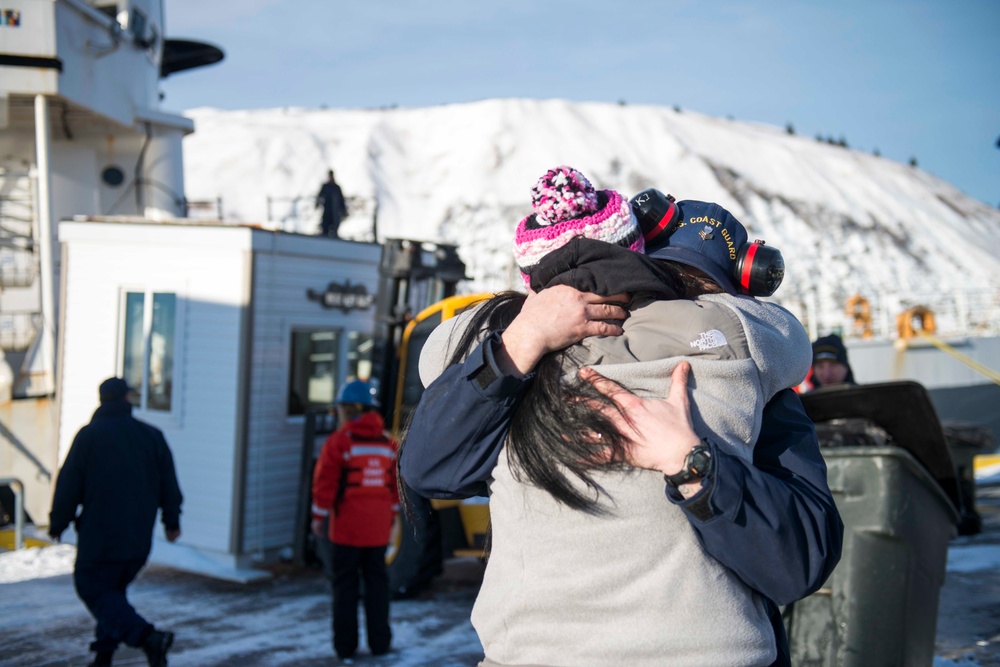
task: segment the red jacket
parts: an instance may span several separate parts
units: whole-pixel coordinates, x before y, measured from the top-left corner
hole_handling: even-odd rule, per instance
[[[370,411],[363,414],[332,433],[324,444],[314,472],[312,492],[313,500],[313,517],[319,519],[329,516],[329,538],[334,543],[358,547],[381,546],[388,544],[394,515],[398,509],[399,499],[396,481],[396,463],[397,443],[385,434],[383,420],[377,412]]]

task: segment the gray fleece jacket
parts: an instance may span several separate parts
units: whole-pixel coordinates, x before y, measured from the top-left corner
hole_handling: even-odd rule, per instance
[[[492,548],[486,574],[471,617],[489,660],[497,664],[590,667],[621,665],[640,667],[659,665],[769,665],[775,658],[774,636],[762,599],[703,549],[686,516],[666,497],[662,475],[655,471],[597,472],[594,478],[611,496],[599,499],[607,514],[595,516],[568,509],[543,491],[516,479],[505,456],[500,457],[490,485]],[[568,374],[584,363],[642,395],[666,396],[672,369],[683,359],[691,363],[690,393],[695,430],[720,447],[750,460],[765,403],[779,390],[801,382],[812,359],[808,336],[794,316],[779,306],[745,297],[706,295],[695,300],[655,301],[633,310],[620,337],[593,337],[568,350]],[[437,328],[424,347],[419,364],[425,386],[439,374],[451,353],[452,331],[469,321],[461,316]]]

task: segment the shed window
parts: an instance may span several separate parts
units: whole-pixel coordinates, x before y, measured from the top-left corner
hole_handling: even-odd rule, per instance
[[[153,292],[127,292],[123,301],[121,374],[132,389],[129,400],[139,409],[168,412],[172,410],[172,402],[177,298],[175,293]]]
[[[326,331],[292,332],[290,389],[288,400],[288,415],[303,414],[307,409],[331,405],[334,399],[337,371],[340,331]]]
[[[354,331],[346,332],[339,330],[293,330],[291,336],[291,347],[289,389],[287,415],[300,415],[311,409],[323,409],[333,405],[342,380],[358,378],[367,380],[370,374],[372,343],[371,336]]]

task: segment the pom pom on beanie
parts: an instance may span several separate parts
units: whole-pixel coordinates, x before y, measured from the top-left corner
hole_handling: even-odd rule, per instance
[[[545,173],[531,189],[533,209],[539,226],[548,226],[595,213],[599,207],[597,191],[588,179],[580,172],[570,167],[560,166]]]

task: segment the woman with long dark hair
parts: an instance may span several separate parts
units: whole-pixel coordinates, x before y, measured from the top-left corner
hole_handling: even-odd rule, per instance
[[[421,356],[422,376],[429,378],[485,355],[470,376],[483,392],[495,383],[488,375],[530,375],[530,388],[501,403],[477,432],[429,432],[427,415],[441,413],[441,386],[430,384],[403,447],[402,471],[411,487],[440,496],[428,478],[448,469],[489,484],[493,538],[490,562],[472,617],[490,665],[729,664],[771,664],[781,652],[769,602],[738,569],[709,556],[691,512],[711,519],[713,494],[723,487],[715,478],[719,460],[752,465],[763,405],[782,388],[796,384],[807,372],[810,357],[808,337],[791,315],[776,306],[734,295],[729,247],[745,244],[746,232],[724,208],[701,202],[680,202],[678,226],[645,257],[623,242],[605,242],[579,235],[548,252],[515,252],[534,294],[503,294],[434,333]],[[518,368],[517,353],[505,358],[523,312],[559,284],[608,296],[621,291],[631,295],[629,316],[620,327],[624,335],[588,339],[563,351],[554,347]],[[649,396],[666,396],[671,377],[685,383],[689,364],[694,377],[692,423],[682,441],[636,453],[634,433],[623,433],[615,401],[576,377],[584,364]],[[518,241],[545,246],[536,196],[535,228],[527,218],[518,228]],[[584,212],[586,229],[615,197],[609,195]],[[503,450],[495,453],[471,445],[498,437],[505,436]],[[460,495],[473,488],[453,475],[445,492]],[[593,302],[609,315],[621,312],[604,302]],[[687,398],[677,385],[670,391]]]

